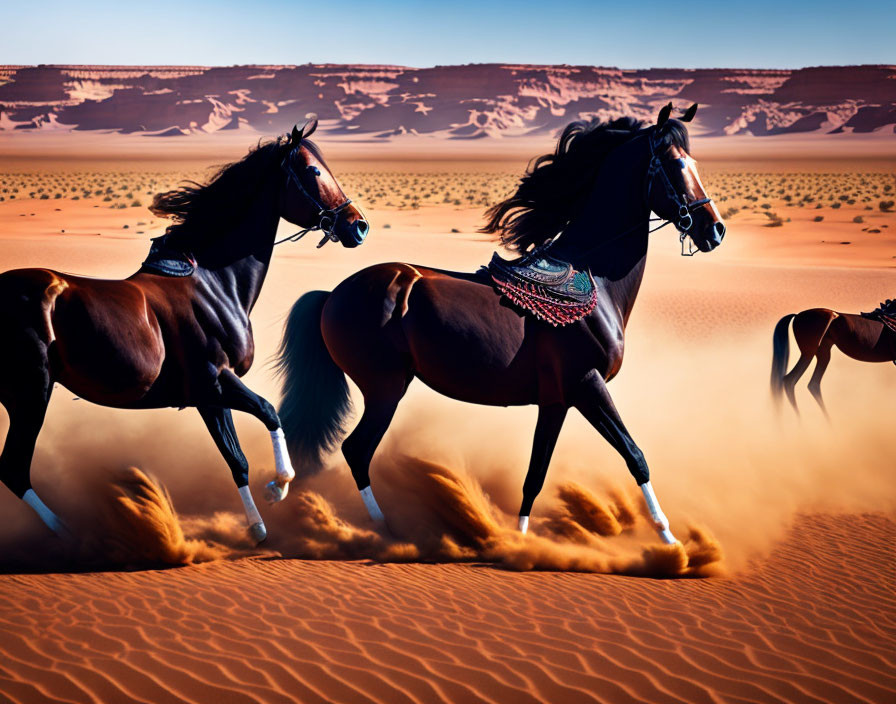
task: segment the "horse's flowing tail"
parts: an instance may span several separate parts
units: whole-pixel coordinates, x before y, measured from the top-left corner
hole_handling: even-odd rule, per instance
[[[349,390],[344,373],[334,362],[324,342],[320,326],[322,309],[331,293],[324,291],[312,291],[302,296],[293,306],[290,312],[276,362],[283,384],[283,393],[279,413],[288,448],[298,470],[308,475],[321,469],[324,453],[331,451],[342,438],[344,422],[351,409]]]
[[[783,393],[783,380],[786,374],[789,360],[789,324],[796,314],[788,314],[780,319],[775,328],[773,335],[773,355],[771,375],[771,390],[774,399],[780,400]]]

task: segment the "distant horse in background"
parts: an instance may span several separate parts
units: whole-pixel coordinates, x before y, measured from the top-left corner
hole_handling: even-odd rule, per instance
[[[176,221],[162,238],[156,238],[144,267],[125,280],[98,280],[42,269],[21,269],[0,274],[0,400],[9,413],[10,426],[0,460],[0,479],[56,533],[67,534],[65,526],[33,490],[29,468],[54,384],[60,383],[83,399],[102,405],[123,408],[196,407],[231,470],[244,505],[251,535],[260,542],[267,534],[248,487],[248,463],[238,444],[230,409],[248,412],[262,421],[270,431],[274,448],[277,479],[268,485],[268,500],[282,500],[293,476],[279,419],[272,404],[247,388],[239,378],[251,368],[255,349],[249,316],[261,290],[272,254],[280,217],[309,231],[318,230],[347,247],[360,245],[369,226],[340,188],[316,146],[306,139],[316,128],[316,119],[287,136],[259,145],[240,161],[225,167],[206,185],[192,184],[156,196],[150,210]]]
[[[578,321],[557,328],[502,301],[489,274],[452,272],[403,263],[379,264],[352,275],[330,292],[309,292],[293,306],[284,335],[279,362],[285,384],[280,411],[289,448],[296,461],[320,467],[321,455],[341,439],[350,403],[346,374],[359,386],[364,398],[364,415],[341,447],[372,519],[384,519],[370,487],[369,464],[403,396],[415,376],[445,396],[472,403],[500,406],[538,404],[539,413],[518,523],[525,533],[534,501],[542,487],[551,456],[569,408],[574,406],[622,456],[643,492],[654,525],[666,543],[676,542],[652,489],[646,460],[622,422],[605,385],[621,368],[625,329],[645,271],[651,210],[675,225],[705,253],[719,245],[726,231],[716,208],[703,190],[689,146],[685,122],[695,116],[696,104],[680,120],[669,120],[672,104],[661,109],[657,124],[648,127],[628,117],[610,122],[573,122],[564,130],[554,153],[537,158],[512,197],[492,208],[484,232],[500,233],[503,242],[522,253],[546,243],[550,256],[592,274],[597,290],[597,306]]]
[[[808,368],[814,356],[817,360],[808,388],[827,417],[828,413],[822,396],[820,384],[831,358],[831,349],[836,346],[849,357],[864,362],[896,362],[896,330],[881,320],[858,314],[844,313],[822,308],[813,308],[794,314],[788,314],[779,320],[773,334],[773,355],[771,375],[771,388],[773,397],[779,401],[785,393],[795,411],[799,413],[795,395],[795,385]],[[789,328],[793,321],[793,334],[801,354],[793,369],[787,373],[789,358]]]

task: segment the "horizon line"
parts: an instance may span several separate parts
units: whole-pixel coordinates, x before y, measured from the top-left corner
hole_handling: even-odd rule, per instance
[[[698,67],[660,66],[626,67],[598,64],[543,63],[509,62],[474,62],[451,64],[436,64],[428,66],[413,66],[404,64],[340,62],[307,62],[295,64],[273,63],[195,64],[165,64],[143,63],[138,64],[118,63],[114,64],[102,63],[1,63],[0,69],[43,68],[140,68],[185,69],[244,68],[277,69],[284,68],[343,66],[398,69],[407,70],[424,70],[454,67],[503,67],[524,66],[538,68],[592,68],[625,71],[674,70],[691,72],[728,70],[740,71],[784,72],[811,69],[838,68],[889,68],[896,69],[896,63],[820,64],[791,67],[760,68],[745,66],[712,66]]]

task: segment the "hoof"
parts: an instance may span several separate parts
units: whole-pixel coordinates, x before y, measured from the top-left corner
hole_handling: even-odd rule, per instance
[[[664,529],[659,531],[660,539],[666,544],[670,545],[678,542],[674,536],[669,529]]]
[[[249,528],[249,533],[252,538],[257,544],[263,542],[267,536],[266,528],[263,522],[253,523]]]
[[[279,502],[286,498],[288,493],[289,485],[288,483],[279,484],[276,480],[268,483],[265,488],[265,499],[271,504]]]
[[[524,535],[527,533],[529,522],[529,516],[519,516],[519,529],[520,533]]]

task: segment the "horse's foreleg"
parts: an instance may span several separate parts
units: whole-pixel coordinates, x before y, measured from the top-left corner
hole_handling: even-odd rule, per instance
[[[251,494],[248,484],[249,464],[240,446],[233,423],[231,411],[226,408],[214,406],[200,406],[198,410],[206,425],[216,445],[230,468],[244,506],[250,534],[258,543],[266,539],[266,529]]]
[[[583,381],[578,391],[574,405],[583,415],[624,459],[631,473],[641,489],[650,515],[656,529],[663,541],[668,544],[676,543],[676,539],[669,529],[669,523],[660,506],[650,482],[648,466],[643,454],[625,427],[617,411],[603,379],[596,371],[592,371]]]
[[[519,514],[519,530],[525,534],[528,528],[529,518],[534,501],[542,489],[553,451],[568,410],[566,405],[539,406],[538,416],[529,466],[523,488],[523,499]]]
[[[276,478],[267,484],[265,494],[267,500],[271,503],[281,501],[287,496],[289,484],[296,476],[290,460],[280,420],[272,404],[252,391],[231,371],[225,369],[219,376],[222,406],[249,413],[263,422],[270,432],[274,455]]]

